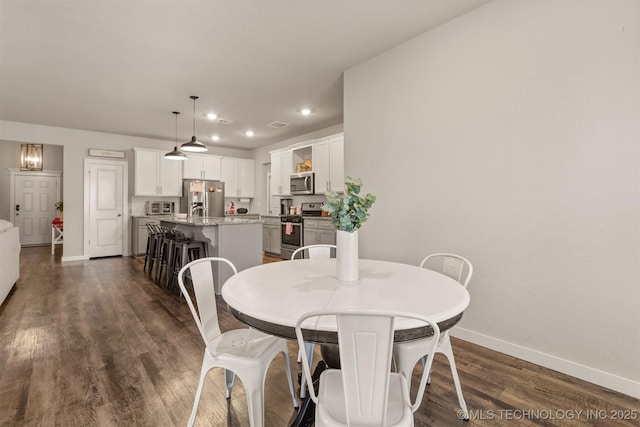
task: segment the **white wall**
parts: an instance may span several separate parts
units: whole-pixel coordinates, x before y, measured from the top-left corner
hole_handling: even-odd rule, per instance
[[[469,258],[476,268],[470,285],[471,303],[456,333],[465,338],[635,396],[640,396],[640,87],[640,1],[520,1],[496,0],[357,66],[345,73],[345,173],[364,180],[364,190],[378,196],[370,221],[361,229],[361,256],[418,263],[427,253],[453,251]]]
[[[63,261],[84,258],[83,236],[84,218],[83,206],[84,178],[84,159],[88,157],[88,149],[93,148],[126,151],[130,177],[128,182],[133,183],[133,147],[152,148],[170,151],[175,145],[171,142],[112,134],[36,125],[6,121],[0,121],[0,140],[61,145],[64,149],[63,161],[64,165],[63,176],[65,231],[65,242],[63,246]],[[213,147],[208,153],[213,154],[234,157],[251,158],[251,152],[247,150],[241,150]]]

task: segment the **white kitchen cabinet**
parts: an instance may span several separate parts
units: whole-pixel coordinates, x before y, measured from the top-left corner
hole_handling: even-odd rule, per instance
[[[290,176],[293,172],[293,158],[291,149],[285,151],[275,152],[271,153],[271,194],[275,196],[286,196],[290,195]]]
[[[263,217],[263,248],[264,252],[275,255],[281,255],[281,225],[279,217]]]
[[[250,159],[234,158],[222,158],[221,165],[221,179],[225,184],[225,197],[246,197],[251,198],[255,196],[254,185],[254,178],[255,174],[254,167],[254,160]]]
[[[303,243],[305,246],[319,244],[336,244],[336,231],[330,219],[313,219],[305,218],[303,222]]]
[[[135,166],[134,174],[135,176],[135,183],[134,196],[161,196],[180,197],[182,192],[182,165],[179,161],[164,159],[164,151],[148,149],[134,148]]]
[[[221,180],[221,162],[222,158],[217,156],[211,156],[207,155],[200,156],[188,154],[188,159],[184,162],[183,173],[183,179],[196,179],[217,180]]]
[[[313,168],[315,179],[315,190],[317,194],[322,194],[328,191],[339,192],[344,192],[344,136],[343,133],[320,139],[313,146]]]

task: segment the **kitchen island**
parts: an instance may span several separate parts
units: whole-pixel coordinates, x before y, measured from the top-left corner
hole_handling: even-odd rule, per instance
[[[263,221],[254,219],[214,217],[200,217],[178,218],[172,215],[154,216],[159,220],[161,225],[171,229],[176,229],[184,233],[186,237],[196,240],[204,241],[208,243],[209,256],[222,257],[231,261],[239,272],[262,263],[262,225]],[[231,269],[225,266],[221,268],[214,266],[215,293],[220,295],[223,283],[232,275]]]

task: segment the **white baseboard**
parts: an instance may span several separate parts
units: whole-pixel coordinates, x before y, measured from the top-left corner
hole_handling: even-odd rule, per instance
[[[89,257],[82,255],[81,256],[77,256],[65,257],[66,256],[61,257],[61,262],[80,261],[90,260],[89,259]]]
[[[564,359],[558,357],[492,337],[462,328],[456,327],[449,332],[451,336],[521,359],[604,387],[640,399],[640,382],[635,381]]]

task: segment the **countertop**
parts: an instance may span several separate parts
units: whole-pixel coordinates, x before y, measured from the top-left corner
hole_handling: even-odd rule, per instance
[[[242,213],[229,214],[225,214],[226,217],[236,217],[255,216],[259,216],[261,215],[257,213],[247,212],[249,213],[240,214]]]
[[[207,226],[230,225],[255,224],[256,223],[260,224],[264,221],[257,219],[251,219],[224,217],[206,217],[176,218],[171,215],[161,215],[157,216],[149,216],[149,218],[154,218],[164,222],[168,222],[176,224],[198,226]]]

